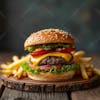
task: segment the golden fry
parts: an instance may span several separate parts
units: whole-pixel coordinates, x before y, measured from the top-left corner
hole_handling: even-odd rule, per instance
[[[86,70],[84,64],[80,64],[80,68],[83,79],[88,79],[88,74],[87,76]]]
[[[8,75],[12,75],[12,70],[0,70],[1,73],[4,74]]]
[[[92,68],[93,70],[94,66],[93,64],[86,64],[88,63],[84,64],[85,66],[85,68]]]
[[[21,77],[23,73],[23,69],[24,68],[20,67],[17,72],[14,76],[14,77],[21,78]]]
[[[83,51],[79,51],[73,54],[74,60],[74,61],[79,63],[80,62],[80,58],[86,53]]]
[[[81,57],[86,53],[83,51],[79,51],[75,53],[74,56]]]
[[[15,56],[12,57],[13,61],[15,62],[19,60],[19,57],[15,55]]]
[[[1,68],[4,69],[9,65],[6,64],[1,64]]]
[[[78,63],[86,63],[91,61],[92,59],[92,57],[81,57],[86,53],[83,51],[79,51],[73,54],[74,58],[74,61]]]
[[[82,58],[79,58],[79,61],[83,63],[86,63],[91,61],[92,59],[92,57],[86,57]]]
[[[14,62],[8,66],[2,68],[5,69],[18,69],[21,65],[22,63],[29,60],[30,56],[28,55],[22,59],[18,60],[19,61]]]
[[[93,70],[94,66],[91,64],[84,64],[85,68],[87,72],[93,72]]]
[[[17,72],[17,70],[14,70],[12,72],[14,76]]]
[[[100,70],[96,68],[93,69],[94,73],[97,73],[95,74],[100,75]]]

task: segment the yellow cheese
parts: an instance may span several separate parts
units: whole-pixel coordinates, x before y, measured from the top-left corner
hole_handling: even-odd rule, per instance
[[[67,62],[69,62],[72,56],[70,55],[72,54],[66,53],[54,52],[50,53],[48,53],[43,55],[39,57],[32,57],[31,55],[31,60],[33,64],[38,65],[39,62],[43,59],[49,56],[55,56],[64,58]]]

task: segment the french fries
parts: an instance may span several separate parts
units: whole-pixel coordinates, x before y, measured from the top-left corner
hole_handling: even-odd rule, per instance
[[[22,74],[23,74],[23,70],[22,67],[20,67],[17,72],[14,76],[14,77],[21,78]]]
[[[86,63],[91,61],[92,59],[92,57],[86,57],[82,58],[83,57],[79,58],[79,61],[83,63]]]
[[[78,63],[83,62],[83,63],[86,62],[90,62],[92,59],[92,57],[83,57],[85,53],[84,51],[79,51],[73,54],[74,58],[75,63],[76,62],[80,62]]]
[[[74,52],[74,56],[81,57],[86,53],[83,51],[79,51],[75,53]]]
[[[14,76],[17,72],[17,70],[13,70],[12,74],[13,73]]]
[[[1,68],[3,69],[7,67],[9,65],[5,64],[1,64]]]
[[[28,54],[27,56],[19,60],[18,60],[7,66],[2,66],[3,69],[9,69],[7,70],[14,69],[18,69],[21,65],[22,63],[29,60],[30,56]],[[14,60],[15,60],[15,59],[14,58]]]
[[[80,68],[81,74],[84,80],[85,79],[89,79],[90,75],[91,77],[93,73],[93,65],[88,64],[86,64],[92,60],[92,57],[83,57],[85,53],[84,51],[79,51],[73,54],[74,58],[74,62],[79,63],[80,64]],[[87,68],[88,68],[88,69],[87,70]]]
[[[74,60],[75,62],[79,62],[80,58],[81,57],[86,53],[83,51],[79,51],[73,54]]]
[[[29,60],[30,56],[29,55],[25,56],[21,57],[21,58],[20,60],[18,56],[13,56],[12,58],[13,62],[10,64],[1,64],[1,69],[3,70],[0,70],[0,73],[7,75],[13,75],[14,77],[21,78],[23,75],[24,77],[27,76],[27,73],[23,71],[22,66],[21,68],[22,63]]]
[[[93,70],[94,66],[93,64],[86,64],[88,63],[84,64],[85,66],[85,68],[90,68],[90,66]]]
[[[7,75],[12,75],[12,70],[0,70],[0,73]]]
[[[17,56],[13,56],[12,58],[14,62],[18,61],[19,59],[19,57]]]
[[[87,74],[86,70],[84,66],[84,64],[80,64],[80,68],[83,79],[89,79],[88,75]]]
[[[93,69],[93,70],[95,74],[99,75],[100,77],[100,70],[96,68]]]

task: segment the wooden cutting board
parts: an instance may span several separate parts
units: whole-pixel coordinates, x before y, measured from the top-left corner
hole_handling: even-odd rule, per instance
[[[73,91],[82,90],[92,88],[97,86],[100,85],[100,76],[95,75],[95,76],[92,77],[88,80],[83,80],[82,77],[76,77],[73,79],[68,81],[56,82],[42,82],[29,79],[28,78],[18,79],[11,77],[7,77],[1,74],[0,73],[0,77],[3,82],[3,85],[9,88],[23,91],[36,92],[60,92]]]

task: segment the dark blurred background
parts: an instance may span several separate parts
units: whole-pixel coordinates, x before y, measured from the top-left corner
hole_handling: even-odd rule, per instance
[[[0,0],[0,51],[8,51],[15,52],[19,54],[23,54],[24,52],[24,50],[23,45],[26,38],[33,32],[37,31],[41,29],[50,28],[57,28],[62,29],[71,33],[76,39],[77,44],[76,45],[78,49],[82,49],[87,51],[89,53],[100,53],[100,8],[100,0]]]

